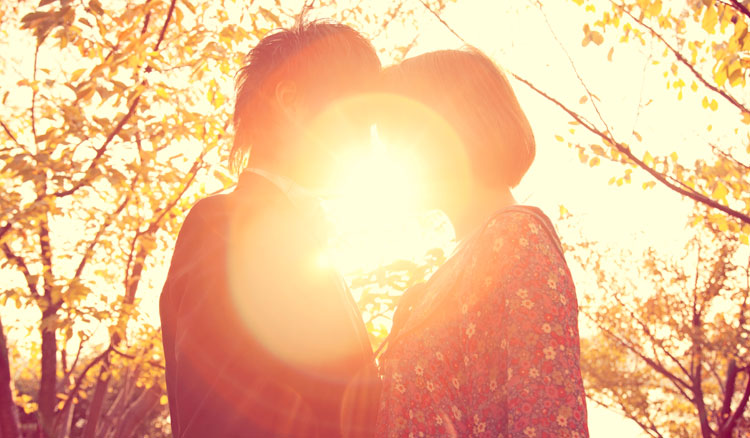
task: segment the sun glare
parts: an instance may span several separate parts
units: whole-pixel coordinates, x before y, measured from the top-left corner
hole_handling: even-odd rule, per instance
[[[421,190],[425,186],[417,157],[405,148],[383,142],[378,135],[377,127],[373,125],[371,129],[371,142],[366,148],[350,148],[358,153],[344,159],[344,173],[338,184],[337,196],[326,201],[324,206],[336,234],[328,260],[343,273],[349,273],[356,270],[374,268],[398,259],[411,259],[423,257],[427,251],[436,246],[444,246],[453,240],[453,230],[446,216],[425,209],[423,203],[426,194]]]

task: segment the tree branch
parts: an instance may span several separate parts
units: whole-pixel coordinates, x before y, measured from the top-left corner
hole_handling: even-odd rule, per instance
[[[32,96],[30,112],[31,112],[31,126],[33,134],[35,146],[38,152],[38,137],[36,128],[35,107],[36,96],[37,96],[36,84],[34,82],[34,87],[32,89]],[[33,66],[33,72],[32,77],[33,81],[36,82],[37,74],[37,69],[38,55],[41,44],[41,40],[37,39],[37,43],[35,48]]]
[[[88,179],[109,145],[114,138],[122,129],[135,112],[137,106],[142,95],[136,90],[137,95],[133,100],[127,112],[121,119],[99,148],[98,148],[95,156],[84,173],[84,176],[69,189],[55,192],[53,196],[60,197],[67,196],[72,194],[85,185]],[[164,23],[161,29],[159,37],[154,47],[153,51],[158,51],[159,47],[163,40],[175,8],[176,0],[172,0]],[[148,73],[152,71],[152,67],[149,63],[144,70]],[[151,14],[147,14],[144,25],[146,27]],[[145,79],[141,81],[140,85],[145,85]]]
[[[141,94],[138,94],[133,100],[127,113],[123,116],[115,127],[106,138],[102,145],[97,150],[96,154],[87,168],[84,172],[84,176],[69,189],[56,192],[52,194],[57,197],[64,197],[72,194],[85,185],[93,172],[94,169],[103,155],[111,141],[117,136],[128,120],[132,117],[139,102]]]
[[[719,428],[721,432],[728,422],[731,411],[731,402],[734,395],[736,380],[738,372],[735,359],[730,359],[727,369],[726,381],[724,395],[718,419]]]
[[[737,0],[730,0],[731,4],[731,6],[735,9],[739,11],[743,14],[748,17],[750,17],[750,10],[741,2]]]
[[[673,383],[675,387],[683,397],[694,403],[694,399],[683,390],[685,389],[690,390],[692,389],[690,384],[684,381],[650,358],[645,355],[635,347],[635,345],[625,340],[598,322],[589,317],[604,333],[612,339],[617,342],[637,356],[653,369]]]
[[[136,356],[125,353],[118,350],[114,347],[112,347],[112,351],[117,354],[125,358],[133,360],[136,360],[137,358]],[[152,366],[163,370],[165,367],[159,363],[154,361],[149,361],[148,363]]]
[[[634,415],[633,415],[629,409],[625,409],[621,401],[617,401],[620,405],[620,414],[636,423],[642,430],[648,434],[653,438],[665,438],[658,430],[654,424],[651,420],[647,418],[649,424],[648,425],[644,423]],[[588,397],[588,399],[600,406],[606,409],[611,410],[613,407],[601,401],[591,397]]]
[[[611,135],[611,131],[599,109],[596,103],[595,97],[586,84],[575,65],[574,61],[565,47],[553,29],[545,12],[544,12],[542,4],[540,0],[534,0],[543,17],[547,25],[548,29],[568,60],[571,67],[579,82],[585,91],[589,101],[601,122],[604,126],[605,132]]]
[[[744,113],[750,113],[749,109],[725,91],[707,81],[683,55],[668,42],[654,29],[643,21],[632,14],[625,6],[614,1],[610,0],[613,5],[619,8],[632,19],[637,23],[646,29],[663,44],[667,47],[670,52],[676,57],[678,61],[688,68],[695,77],[706,87],[720,95],[725,99]],[[731,0],[734,2],[737,0]]]
[[[692,189],[687,189],[678,181],[674,182],[667,176],[655,170],[636,157],[630,150],[630,148],[618,142],[597,128],[582,116],[570,109],[558,100],[552,97],[535,86],[530,82],[522,77],[511,72],[510,74],[517,80],[521,82],[543,97],[556,105],[587,129],[590,132],[598,136],[608,144],[612,145],[619,152],[625,156],[638,167],[645,171],[658,181],[670,189],[697,202],[712,208],[723,212],[747,224],[750,224],[750,216],[723,205],[716,201]]]
[[[117,216],[124,208],[130,199],[139,175],[137,172],[130,185],[130,188],[121,204],[111,213],[107,217],[100,227],[95,236],[88,245],[82,256],[79,264],[72,279],[73,282],[80,277],[87,262],[90,258],[93,252],[93,248],[98,242],[105,230],[111,223],[113,218]]]
[[[724,436],[730,437],[733,430],[738,420],[745,412],[748,402],[750,398],[750,375],[748,375],[746,386],[742,397],[737,407],[734,412],[726,423],[722,430],[722,434],[727,434]]]
[[[716,144],[710,143],[709,145],[714,153],[727,160],[732,162],[735,165],[742,168],[746,171],[750,171],[750,165],[741,162],[731,155],[727,153],[720,149]]]
[[[82,371],[78,376],[75,382],[74,386],[71,391],[68,392],[68,397],[65,401],[61,411],[65,411],[76,397],[77,397],[77,393],[81,386],[88,372],[97,364],[106,358],[112,350],[112,346],[110,346],[93,359]]]
[[[697,202],[725,213],[745,223],[750,225],[750,216],[741,212],[728,207],[688,187],[683,183],[667,176],[659,172],[647,165],[633,154],[628,147],[614,140],[613,136],[601,131],[583,117],[543,91],[524,78],[512,72],[508,71],[510,75],[530,88],[538,94],[559,107],[576,121],[580,123],[590,132],[600,137],[608,144],[612,145],[619,152],[625,156],[638,167],[645,171],[661,183],[672,190]],[[453,29],[441,16],[429,7],[425,0],[420,0],[423,6],[437,18],[444,27],[466,45],[471,45]]]
[[[631,317],[641,328],[646,335],[651,341],[654,348],[654,356],[659,364],[662,364],[658,360],[656,353],[656,346],[673,361],[688,378],[691,378],[691,373],[684,367],[680,361],[663,346],[662,341],[657,339],[655,335],[651,331],[647,324],[635,314],[635,312],[620,299],[619,295],[614,294],[613,297],[623,308],[627,310]]]
[[[36,285],[28,268],[23,258],[13,253],[13,252],[7,243],[2,243],[2,248],[3,252],[8,260],[14,263],[21,271],[27,283],[30,292],[35,298],[39,298],[40,296],[37,289],[36,290]]]
[[[160,32],[160,34],[156,44],[153,51],[158,51],[159,47],[165,36],[167,28],[169,24],[175,8],[176,4],[176,0],[171,0],[170,6],[168,11],[167,16]]]
[[[4,122],[0,121],[0,125],[13,142],[18,146],[22,148],[24,148],[23,147]]]

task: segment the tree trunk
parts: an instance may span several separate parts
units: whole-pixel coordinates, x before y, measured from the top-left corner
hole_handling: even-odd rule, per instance
[[[9,361],[6,340],[1,320],[0,323],[0,437],[5,438],[20,438],[19,424],[18,419],[18,409],[13,400],[11,386],[11,379]]]
[[[103,408],[103,403],[107,392],[108,384],[110,379],[109,374],[104,366],[103,366],[100,371],[87,417],[86,425],[83,433],[82,438],[94,438],[96,435],[96,431]],[[104,373],[107,373],[107,377],[103,379]]]
[[[42,431],[42,436],[46,438],[53,438],[56,397],[57,348],[54,324],[50,324],[50,320],[56,319],[56,312],[48,309],[43,312],[41,331],[42,340],[41,349],[41,373],[40,386],[38,398],[39,408],[39,419]]]
[[[134,430],[159,403],[161,395],[161,389],[157,384],[142,392],[140,396],[131,404],[124,414],[117,428],[117,432],[113,435],[118,438],[132,438]]]

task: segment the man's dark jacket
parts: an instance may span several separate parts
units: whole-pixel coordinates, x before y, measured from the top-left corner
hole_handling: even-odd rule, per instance
[[[210,197],[197,203],[188,215],[180,231],[160,302],[168,397],[174,438],[283,437],[317,437],[324,438],[369,436],[377,407],[378,385],[372,350],[360,315],[350,294],[330,268],[321,263],[322,248],[314,220],[292,203],[280,189],[262,176],[245,172],[233,193]]]

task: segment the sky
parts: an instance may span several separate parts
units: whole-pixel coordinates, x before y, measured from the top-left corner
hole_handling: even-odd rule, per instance
[[[605,44],[581,46],[583,23],[595,19],[572,1],[547,1],[542,12],[531,1],[459,0],[449,3],[442,17],[467,41],[487,53],[503,68],[530,79],[544,90],[595,120],[590,104],[576,104],[585,93],[562,47],[567,50],[581,76],[598,97],[601,111],[620,131],[615,134],[630,141],[634,150],[666,155],[676,151],[687,164],[698,157],[706,142],[734,137],[735,113],[721,105],[716,112],[701,110],[700,100],[704,94],[686,92],[683,100],[678,104],[673,90],[667,90],[662,73],[667,67],[652,62],[660,57],[662,49],[634,44],[616,44],[611,61],[606,60],[614,36],[605,34]],[[586,237],[610,247],[630,249],[633,253],[652,245],[664,253],[678,255],[689,233],[684,221],[693,206],[661,186],[643,191],[640,183],[650,180],[635,171],[633,184],[618,187],[607,184],[611,176],[621,176],[624,167],[605,163],[595,168],[580,164],[576,151],[554,138],[559,135],[569,138],[569,118],[519,82],[512,81],[520,102],[534,130],[537,146],[537,157],[529,172],[513,193],[519,203],[539,206],[555,221],[561,205],[573,214],[572,220],[557,223],[563,240],[576,237],[569,226],[582,230]],[[386,263],[389,259],[418,257],[435,244],[450,248],[452,231],[439,226],[424,226],[425,218],[388,216],[379,221],[380,228],[368,236],[361,233],[362,228],[373,228],[360,217],[341,215],[340,228],[351,237],[333,258],[344,274],[358,267]],[[620,438],[641,436],[640,428],[617,414],[589,405],[589,422],[592,438]],[[437,49],[461,47],[461,42],[433,17],[426,13],[419,21],[418,38],[409,56]],[[149,293],[140,294],[146,320],[158,322],[158,295],[165,273],[162,269],[144,274],[144,282]],[[584,267],[571,266],[580,294],[594,285]],[[401,29],[396,26],[382,38],[408,43],[413,37],[415,29]],[[441,218],[429,217],[430,224],[442,224]],[[639,109],[645,97],[655,101]],[[645,142],[638,141],[633,131],[638,132]],[[401,236],[412,236],[406,244]]]

